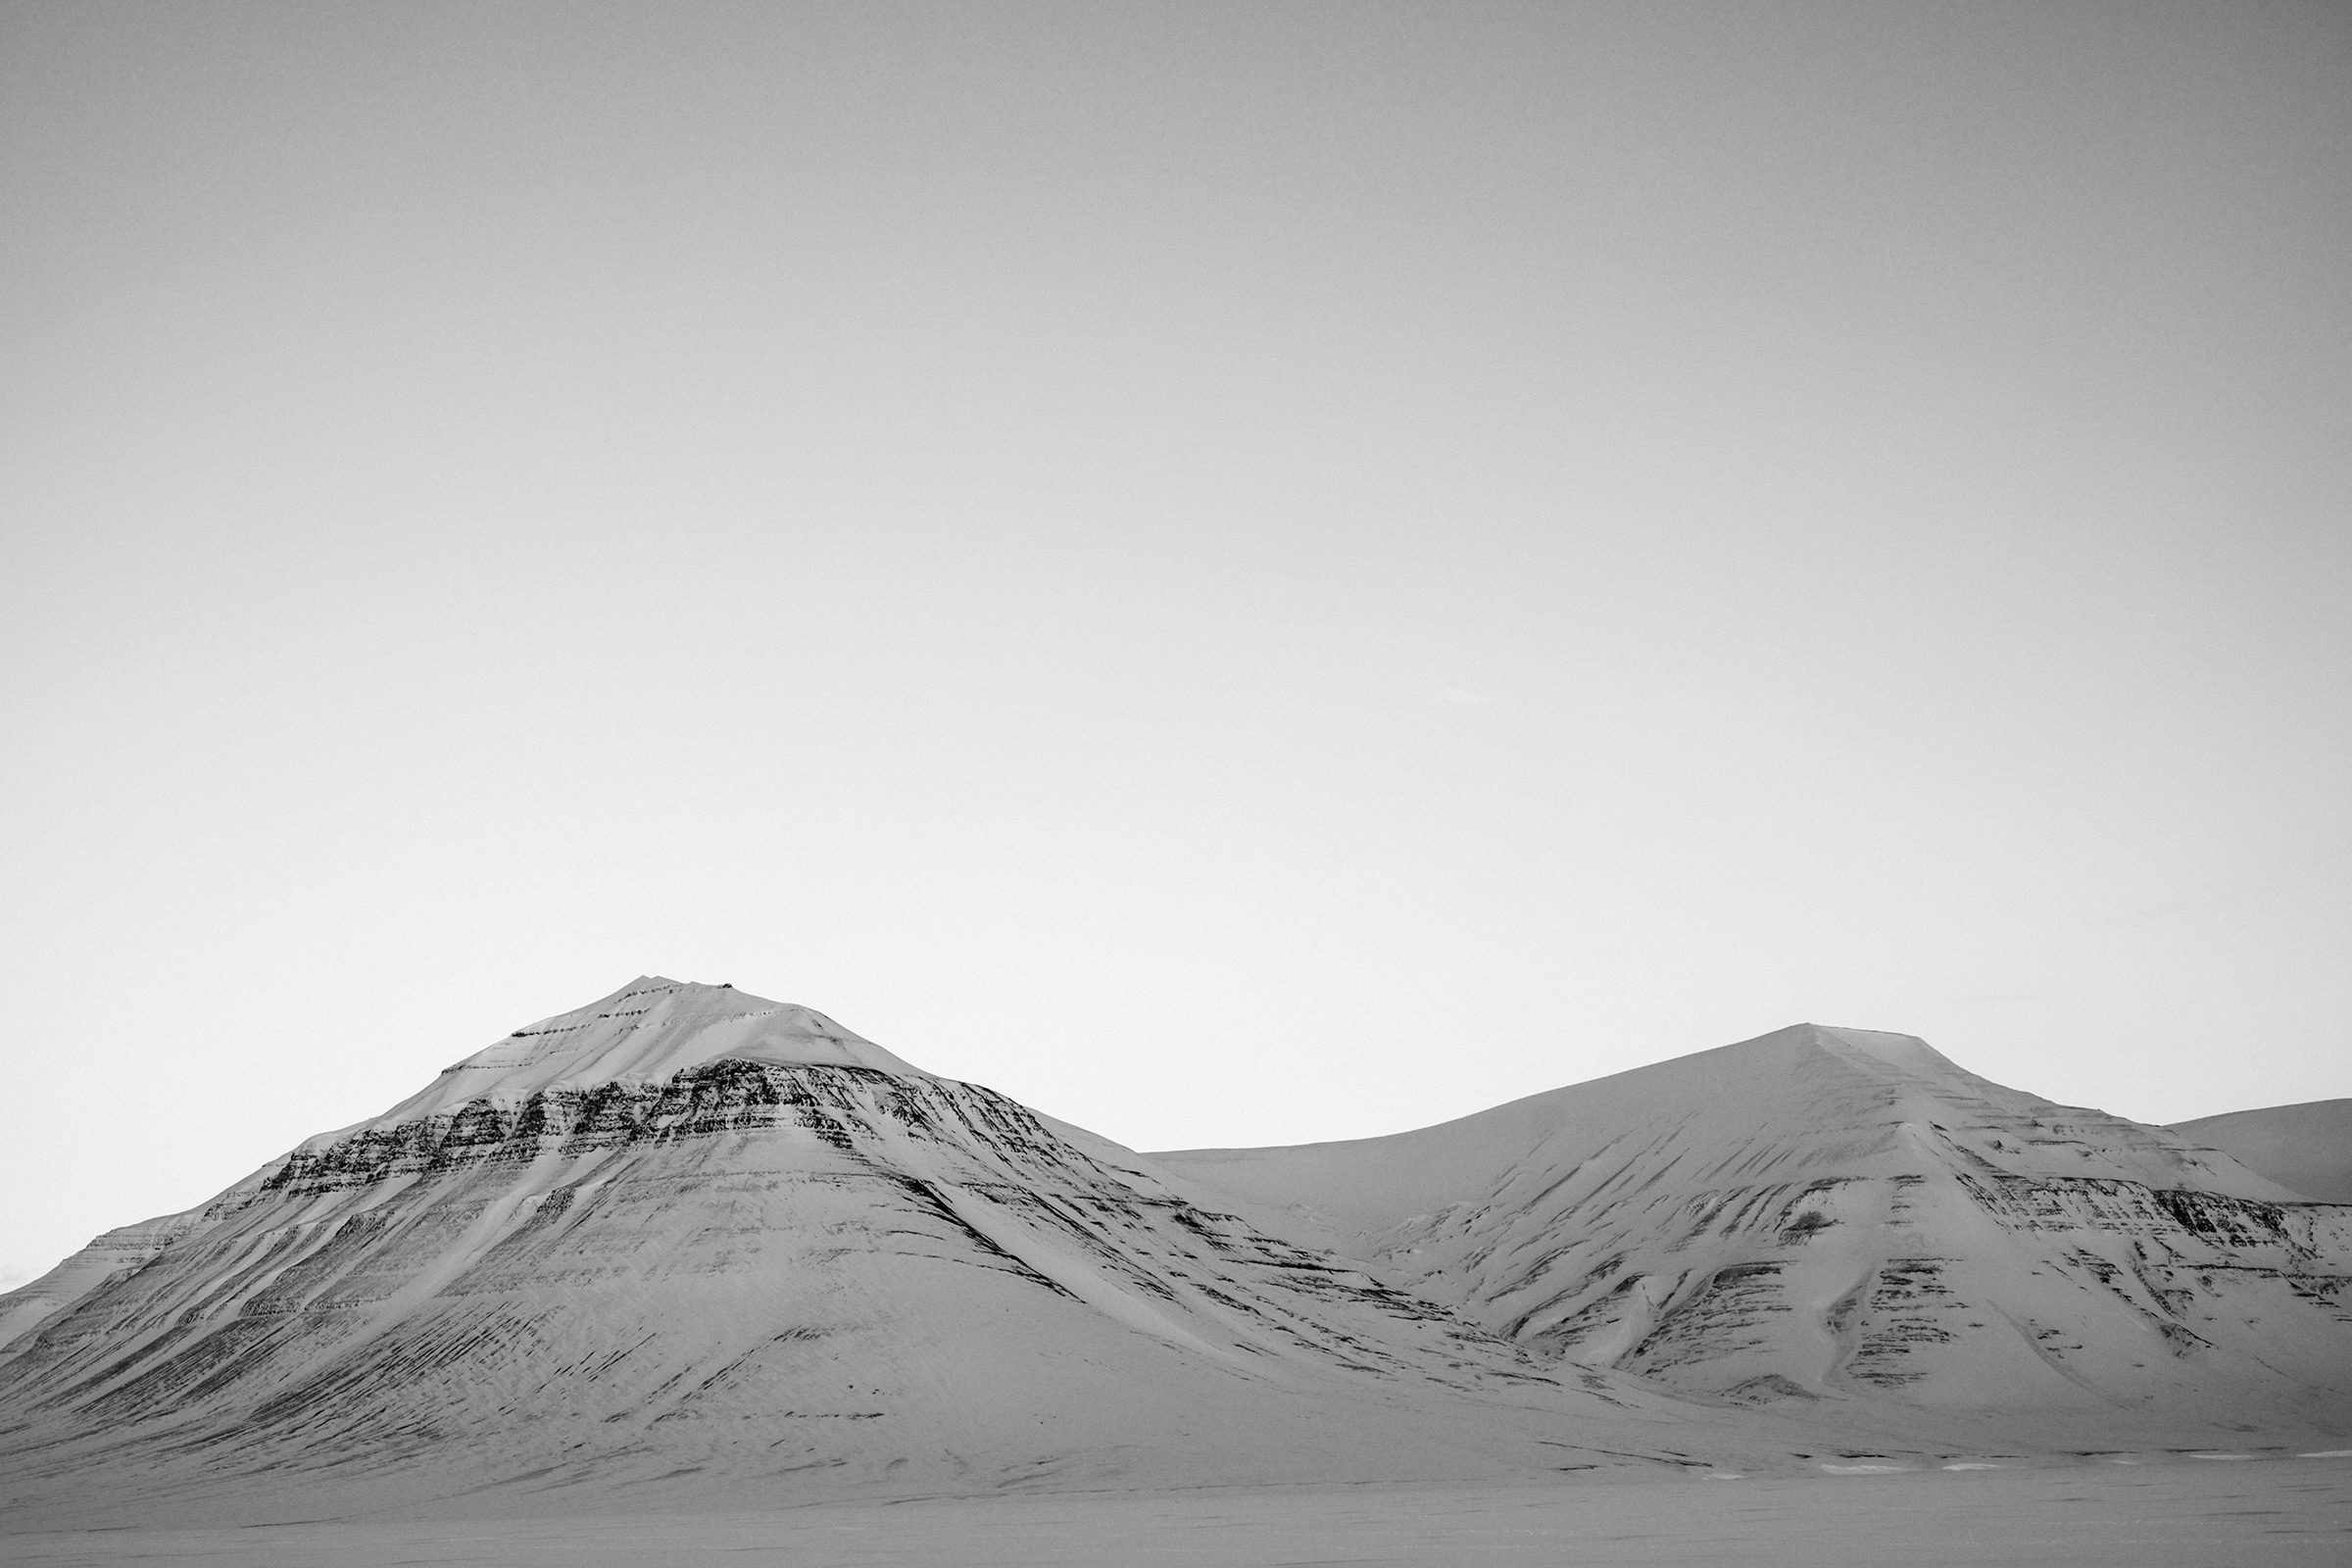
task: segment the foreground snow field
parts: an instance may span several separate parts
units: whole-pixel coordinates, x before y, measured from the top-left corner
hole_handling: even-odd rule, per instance
[[[330,1521],[266,1528],[0,1535],[0,1561],[60,1568],[168,1562],[291,1568],[453,1564],[626,1568],[653,1563],[760,1568],[1098,1568],[1158,1564],[1251,1568],[1298,1564],[1559,1565],[1592,1568],[1785,1564],[1799,1568],[1985,1568],[2027,1564],[2088,1568],[2212,1568],[2241,1564],[2335,1564],[2352,1556],[2352,1456],[2230,1461],[2155,1455],[2047,1467],[1801,1477],[1565,1482],[1539,1488],[1392,1487],[1239,1492],[1084,1494],[816,1505],[772,1511],[494,1521]]]

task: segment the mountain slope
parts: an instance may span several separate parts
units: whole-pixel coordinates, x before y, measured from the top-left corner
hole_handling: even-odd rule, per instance
[[[2173,1134],[2089,1110],[2062,1107],[1969,1074],[1912,1037],[1801,1025],[1757,1039],[1528,1099],[1439,1126],[1378,1139],[1282,1149],[1158,1152],[1152,1160],[1255,1218],[1354,1253],[1398,1286],[1448,1303],[1531,1348],[1738,1399],[1801,1401],[1834,1395],[1955,1409],[2132,1409],[2210,1416],[2244,1426],[2352,1426],[2352,1209],[2314,1203]]]
[[[2188,1143],[2221,1151],[2264,1177],[2308,1199],[2337,1203],[2352,1203],[2352,1099],[2339,1099],[2237,1111],[2175,1124],[2171,1130]]]
[[[1551,1379],[1517,1349],[1348,1265],[1191,1202],[1134,1153],[981,1088],[924,1074],[817,1014],[721,989],[647,977],[587,1007],[515,1032],[383,1116],[310,1141],[198,1209],[117,1234],[8,1298],[27,1325],[0,1350],[0,1503],[69,1509],[125,1495],[181,1509],[371,1507],[496,1487],[510,1497],[591,1496],[608,1506],[729,1489],[760,1496],[1060,1485],[1506,1475],[1623,1460],[1694,1436],[1687,1409],[1616,1378]]]

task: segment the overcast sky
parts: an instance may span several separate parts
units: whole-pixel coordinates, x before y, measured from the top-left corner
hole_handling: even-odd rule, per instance
[[[2352,12],[2333,4],[1730,5],[0,5],[0,970],[7,984],[0,1282],[35,1273],[97,1230],[197,1202],[307,1135],[374,1114],[495,1036],[656,971],[806,1003],[907,1057],[1146,1149],[1373,1135],[1806,1020],[1917,1033],[1986,1077],[2152,1122],[2352,1093]]]

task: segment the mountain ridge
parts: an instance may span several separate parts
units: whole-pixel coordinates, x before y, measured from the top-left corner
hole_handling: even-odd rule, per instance
[[[2060,1105],[1970,1074],[1916,1038],[1806,1024],[1514,1102],[1471,1116],[1382,1138],[1266,1149],[1155,1152],[1151,1157],[1266,1227],[1308,1237],[1519,1342],[1578,1364],[1634,1372],[1693,1392],[1761,1398],[1853,1396],[1956,1407],[2212,1404],[2257,1415],[2286,1405],[2334,1420],[2352,1396],[2352,1210],[2312,1203],[2219,1152],[2103,1112]]]
[[[1150,1157],[1193,1169],[1221,1190],[1249,1199],[1251,1190],[1235,1184],[1236,1167],[1293,1156],[1298,1164],[1347,1165],[1348,1182],[1332,1184],[1333,1216],[1374,1230],[1455,1200],[1480,1171],[1491,1178],[1555,1130],[1556,1118],[1571,1104],[1607,1115],[1621,1090],[1645,1095],[1667,1077],[1709,1091],[1725,1083],[1727,1066],[1751,1079],[1760,1059],[1775,1070],[1792,1070],[1798,1056],[1815,1054],[1872,1081],[1915,1085],[1940,1080],[1973,1093],[2051,1105],[1970,1073],[1916,1037],[1802,1022],[1745,1040],[1539,1093],[1428,1126],[1364,1138],[1248,1149],[1206,1148],[1151,1152]],[[2199,1163],[2199,1175],[2231,1195],[2289,1202],[2300,1197],[2225,1158]],[[1427,1152],[1421,1169],[1398,1170],[1384,1157],[1408,1142]],[[2124,1127],[2139,1126],[2092,1110],[2083,1113]]]
[[[2352,1204],[2352,1099],[2340,1098],[2242,1110],[2172,1124],[2173,1132],[2222,1151],[2270,1179],[2307,1199]]]

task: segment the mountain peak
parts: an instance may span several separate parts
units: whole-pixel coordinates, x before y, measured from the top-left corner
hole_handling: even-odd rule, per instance
[[[535,1021],[442,1071],[435,1082],[378,1117],[309,1141],[305,1147],[321,1146],[365,1127],[390,1125],[479,1101],[514,1102],[554,1088],[580,1090],[607,1084],[651,1082],[721,1058],[779,1064],[808,1063],[860,1067],[901,1075],[925,1076],[920,1070],[815,1010],[733,989],[647,974],[581,1007]]]
[[[1891,1066],[1903,1074],[1941,1081],[1956,1076],[1975,1078],[1919,1037],[1901,1033],[1805,1023],[1779,1033],[1795,1036],[1850,1064],[1870,1069]]]

